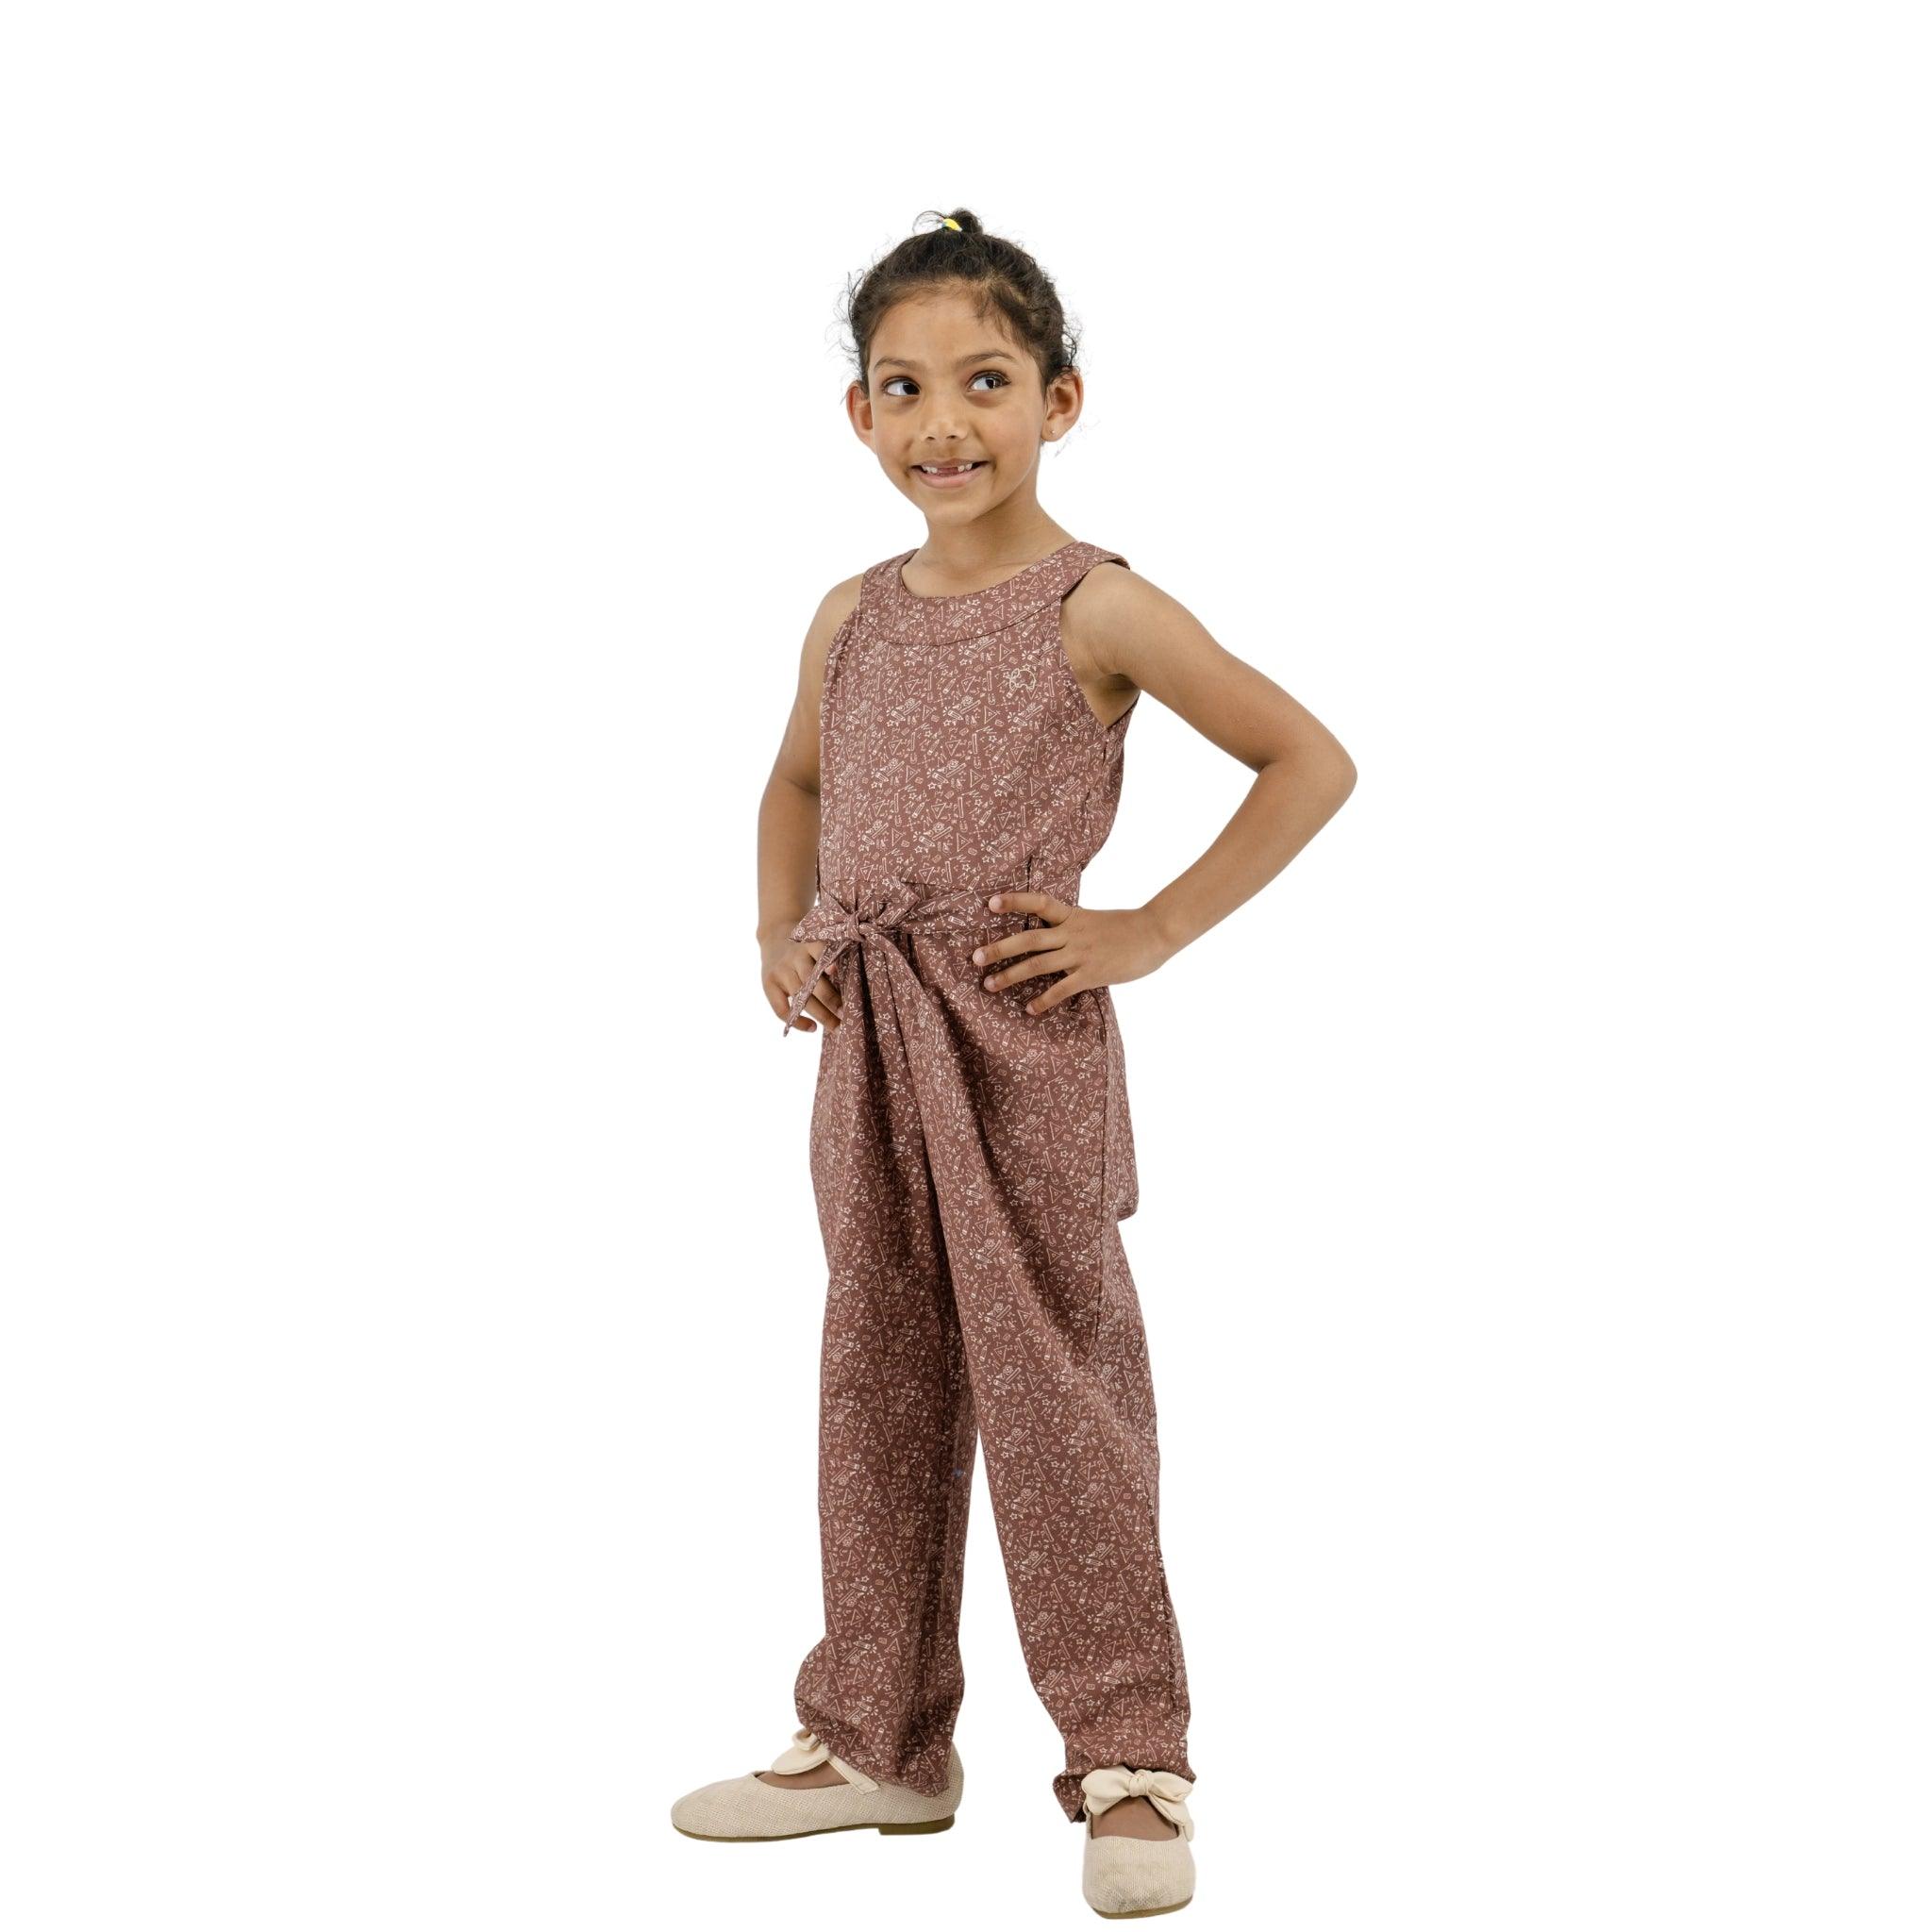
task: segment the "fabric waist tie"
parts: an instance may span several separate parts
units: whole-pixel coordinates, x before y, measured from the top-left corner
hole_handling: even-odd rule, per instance
[[[1072,891],[1042,882],[953,889],[938,891],[889,875],[847,903],[821,882],[818,901],[791,931],[793,941],[825,941],[812,973],[790,1001],[782,1034],[791,1031],[817,985],[848,946],[886,940],[880,951],[911,975],[910,964],[887,936],[896,932],[983,932],[1002,920],[1025,921],[1026,913],[992,913],[986,902],[1003,891],[1042,891],[1072,901]]]

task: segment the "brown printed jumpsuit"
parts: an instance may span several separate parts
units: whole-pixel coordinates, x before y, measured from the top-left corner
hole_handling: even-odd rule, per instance
[[[818,900],[791,937],[825,942],[814,974],[791,1002],[788,1035],[822,973],[837,990],[842,1024],[823,1034],[810,1126],[810,1168],[829,1271],[821,1368],[819,1491],[825,1631],[797,1673],[796,1715],[832,1751],[873,1777],[940,1793],[964,1680],[958,1637],[967,1512],[977,1438],[1029,1677],[1066,1744],[1053,1790],[1069,1819],[1079,1820],[1082,1774],[1114,1763],[1194,1776],[1185,1749],[1189,1705],[1182,1649],[1158,1543],[1156,1412],[1142,1317],[1116,1223],[1136,1210],[1138,1185],[1120,1040],[1108,988],[1088,987],[1038,1016],[1023,1008],[1056,983],[1051,974],[987,991],[974,948],[1046,921],[986,907],[1000,890],[1044,891],[1070,903],[1116,815],[1128,712],[1103,728],[1073,674],[1060,641],[1061,599],[1113,552],[1077,541],[979,593],[927,598],[904,587],[905,552],[866,571],[858,604],[829,645],[822,703]]]

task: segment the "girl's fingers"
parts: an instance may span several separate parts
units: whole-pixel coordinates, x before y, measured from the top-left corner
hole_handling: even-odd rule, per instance
[[[1041,993],[1025,1003],[1024,1010],[1030,1014],[1041,1014],[1085,989],[1091,982],[1070,973]]]
[[[785,972],[777,972],[768,983],[768,993],[774,1011],[782,1020],[789,1012],[791,999],[807,981],[824,949],[823,943],[807,942],[808,959],[805,970],[791,975],[791,983],[787,985]],[[843,1017],[836,989],[830,977],[821,976],[801,1011],[799,1024],[803,1030],[808,1017],[832,1027]]]
[[[821,999],[816,990],[801,1012],[801,1024],[808,1016],[823,1023],[828,1030],[835,1029],[841,1022],[841,1015],[835,996],[829,1004]]]
[[[832,1030],[840,1024],[841,1016],[835,994],[828,1002],[820,995],[825,989],[824,981],[802,1008],[796,1024],[798,1030],[817,1030],[816,1023],[821,1023],[826,1030]],[[780,1019],[786,1018],[790,1010],[790,995],[781,995],[774,1004],[774,1010]]]
[[[1023,959],[1000,972],[985,976],[981,983],[987,991],[993,991],[1047,974],[1066,974],[1072,970],[1070,963],[1059,959],[1057,950]]]
[[[989,968],[1004,959],[1044,950],[1058,950],[1067,944],[1066,935],[1051,927],[1026,929],[983,945],[974,954],[974,964]]]
[[[1032,891],[1008,891],[994,895],[989,901],[990,909],[1002,912],[1032,913],[1058,922],[1069,916],[1075,908],[1049,894]]]
[[[842,1017],[842,1011],[835,985],[829,975],[821,975],[803,1011],[825,1020],[835,1026]]]

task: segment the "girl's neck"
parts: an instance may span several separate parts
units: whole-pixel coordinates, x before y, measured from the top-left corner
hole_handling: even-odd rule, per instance
[[[1041,511],[1023,521],[1002,523],[990,517],[963,526],[929,526],[925,542],[904,565],[906,583],[916,594],[943,595],[970,593],[1050,555],[1075,540]]]

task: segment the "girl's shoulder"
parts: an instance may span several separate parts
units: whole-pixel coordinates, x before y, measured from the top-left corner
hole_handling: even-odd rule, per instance
[[[862,603],[877,600],[885,591],[888,573],[895,570],[908,553],[902,552],[878,560],[835,585],[825,593],[820,608],[820,621],[829,620],[833,628],[842,628],[858,611]]]
[[[823,613],[831,618],[836,627],[841,627],[857,609],[863,598],[872,577],[872,571],[868,569],[846,578],[832,587],[826,593],[822,605]]]
[[[1062,603],[1063,624],[1069,634],[1077,638],[1090,630],[1103,629],[1146,608],[1164,595],[1150,581],[1134,571],[1126,557],[1099,545],[1082,545],[1084,555],[1076,558],[1070,574],[1074,579]]]

